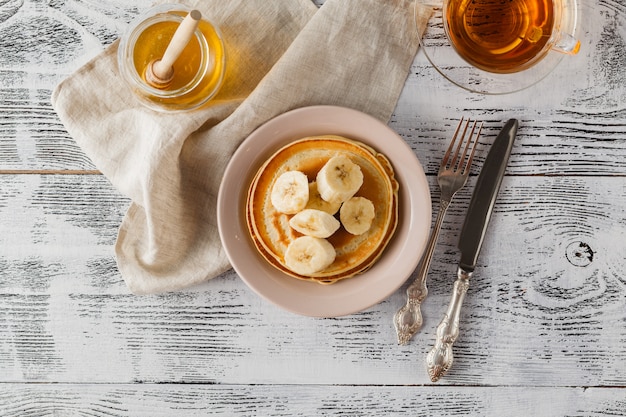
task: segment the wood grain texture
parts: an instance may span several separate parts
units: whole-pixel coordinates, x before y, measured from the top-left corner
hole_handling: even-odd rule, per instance
[[[169,386],[144,384],[126,385],[77,385],[65,384],[27,386],[10,384],[0,395],[0,410],[10,415],[31,416],[50,415],[139,417],[144,416],[236,416],[240,417],[275,416],[293,417],[298,416],[418,416],[431,417],[474,416],[496,417],[514,415],[541,417],[557,416],[564,417],[596,417],[621,416],[626,404],[626,397],[611,389],[558,388],[553,390],[501,387],[485,388],[463,387],[441,387],[435,390],[423,387],[356,387],[334,386],[330,392],[328,387],[313,385],[257,386],[241,385],[223,386],[201,385],[179,385]]]
[[[434,175],[459,117],[464,114],[486,121],[470,182],[455,199],[447,215],[431,267],[428,297],[423,306],[425,326],[408,346],[397,346],[391,317],[404,302],[404,288],[365,312],[329,320],[295,316],[257,297],[232,270],[200,286],[176,293],[139,297],[130,294],[118,272],[113,249],[118,229],[129,203],[107,181],[67,133],[49,103],[55,85],[114,41],[133,17],[150,6],[151,1],[9,0],[0,3],[0,328],[0,416],[133,416],[180,415],[253,416],[366,415],[594,417],[626,416],[626,108],[626,0],[582,1],[582,55],[562,64],[548,78],[528,90],[504,96],[482,96],[464,92],[444,81],[422,54],[418,54],[389,125],[407,141],[426,170],[432,192],[434,218],[438,193]],[[453,369],[438,385],[429,383],[423,359],[434,340],[434,330],[445,310],[454,277],[458,234],[478,171],[489,146],[505,119],[516,117],[522,123],[477,269],[464,304]]]

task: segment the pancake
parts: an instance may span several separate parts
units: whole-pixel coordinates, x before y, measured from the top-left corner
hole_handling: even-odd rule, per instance
[[[255,246],[261,255],[272,265],[286,274],[299,279],[326,284],[353,277],[371,267],[381,255],[392,237],[398,222],[398,185],[391,164],[386,157],[365,144],[341,136],[327,135],[310,137],[294,141],[280,149],[265,162],[256,173],[249,189],[246,207],[246,218],[249,231]],[[304,173],[310,182],[314,182],[318,172],[329,159],[340,154],[347,156],[360,167],[363,174],[363,184],[355,195],[366,198],[373,202],[375,209],[375,217],[368,231],[360,235],[352,235],[342,227],[327,239],[335,248],[336,254],[334,262],[324,270],[305,276],[296,273],[287,268],[284,258],[285,252],[291,242],[302,235],[289,226],[289,221],[292,216],[278,212],[271,203],[270,196],[273,184],[280,175],[287,171],[299,171]]]

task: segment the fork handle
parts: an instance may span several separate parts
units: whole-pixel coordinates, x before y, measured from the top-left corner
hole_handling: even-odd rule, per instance
[[[452,296],[446,313],[437,328],[435,345],[427,355],[426,362],[431,381],[435,382],[445,374],[453,364],[453,354],[452,347],[459,334],[459,329],[460,313],[462,304],[469,286],[469,281],[473,273],[465,270],[459,267],[457,273],[457,278],[454,284]]]
[[[422,326],[423,322],[421,311],[421,304],[428,294],[426,280],[430,265],[444,217],[451,201],[441,200],[438,214],[432,231],[429,237],[425,251],[417,270],[416,276],[414,280],[406,290],[407,300],[405,305],[397,311],[394,317],[394,324],[396,331],[399,344],[406,345]]]

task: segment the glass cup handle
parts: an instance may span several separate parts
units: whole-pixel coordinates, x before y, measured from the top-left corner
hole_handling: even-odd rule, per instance
[[[564,32],[560,32],[556,40],[552,46],[551,49],[555,51],[569,55],[575,55],[579,52],[580,48],[580,41],[572,35]]]

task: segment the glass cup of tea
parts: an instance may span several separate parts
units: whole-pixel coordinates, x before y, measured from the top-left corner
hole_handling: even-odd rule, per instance
[[[580,43],[577,36],[578,22],[578,9],[577,0],[444,0],[436,5],[430,0],[415,0],[416,27],[422,49],[433,66],[450,81],[470,91],[487,94],[501,94],[515,92],[531,86],[547,76],[565,56],[578,54]]]
[[[122,37],[118,49],[118,67],[123,79],[144,105],[156,110],[172,112],[193,110],[203,105],[216,95],[222,85],[226,68],[226,54],[222,36],[218,28],[200,14],[181,4],[163,4],[152,8],[137,18]],[[179,40],[175,59],[168,72],[170,73],[165,81],[154,76],[155,62],[164,61],[174,43]],[[182,27],[188,27],[187,35],[177,35]]]

